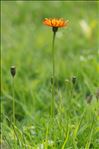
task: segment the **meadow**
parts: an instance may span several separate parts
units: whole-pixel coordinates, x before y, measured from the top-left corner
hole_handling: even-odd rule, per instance
[[[26,1],[2,1],[1,4],[1,96],[0,100],[1,106],[1,135],[0,144],[2,149],[99,149],[99,39],[99,28],[98,1]],[[70,21],[68,27],[59,28],[56,35],[55,44],[55,92],[54,113],[54,117],[51,117],[52,86],[52,53],[51,49],[52,41],[52,28],[44,25],[43,22],[44,18],[63,18]],[[14,88],[12,83],[13,79],[10,72],[11,65],[16,67],[16,74],[14,78]],[[15,110],[15,124],[12,120],[13,107],[12,109],[13,95],[14,90]]]

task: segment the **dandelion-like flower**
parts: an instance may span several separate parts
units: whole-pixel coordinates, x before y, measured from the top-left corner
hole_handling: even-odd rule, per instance
[[[54,86],[55,82],[55,54],[54,45],[55,41],[56,33],[58,29],[59,28],[63,27],[67,27],[68,26],[68,22],[70,21],[66,20],[65,20],[61,18],[60,19],[52,18],[47,19],[49,18],[45,18],[43,22],[43,24],[48,26],[51,27],[52,27],[53,34],[52,47],[52,58],[53,72],[52,79],[53,77],[52,86],[52,97],[51,110],[52,118],[54,115],[54,111],[55,97],[55,90]]]
[[[65,20],[61,18],[62,19],[55,19],[57,18],[52,19],[51,17],[51,19],[45,18],[46,19],[42,22],[46,25],[52,27],[67,27],[68,25],[69,20],[68,22],[68,20]]]

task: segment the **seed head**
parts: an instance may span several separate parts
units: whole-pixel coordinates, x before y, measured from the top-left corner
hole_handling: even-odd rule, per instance
[[[15,66],[11,66],[10,68],[10,72],[13,78],[15,76],[16,72],[16,67]]]

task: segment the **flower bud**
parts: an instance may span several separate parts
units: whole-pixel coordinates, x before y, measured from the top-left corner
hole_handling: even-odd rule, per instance
[[[15,76],[16,72],[16,67],[15,66],[11,66],[10,68],[10,72],[13,78]]]
[[[72,79],[72,83],[75,84],[76,82],[76,76],[73,76]]]

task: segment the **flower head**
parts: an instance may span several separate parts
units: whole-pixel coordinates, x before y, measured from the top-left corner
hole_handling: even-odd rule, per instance
[[[62,19],[58,19],[54,18],[55,19],[49,18],[51,19],[45,18],[43,22],[45,25],[52,27],[56,27],[56,28],[60,27],[64,27],[67,26],[69,21],[67,20],[65,20],[61,18]]]

